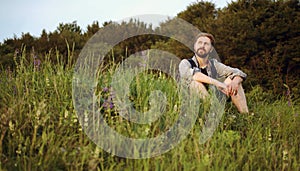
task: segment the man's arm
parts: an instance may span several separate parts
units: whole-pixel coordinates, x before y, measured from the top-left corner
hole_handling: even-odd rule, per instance
[[[191,65],[189,61],[185,59],[184,59],[180,62],[179,66],[180,78],[187,82],[188,84],[192,82],[190,81],[197,81],[203,83],[211,84],[216,86],[218,89],[222,91],[226,94],[228,94],[227,88],[225,84],[202,73],[197,71],[199,70],[196,68],[191,68]]]
[[[237,68],[234,68],[226,65],[220,62],[219,63],[216,59],[212,59],[214,60],[214,64],[217,72],[220,77],[224,77],[225,78],[229,77],[232,81],[236,76],[238,76],[244,80],[246,79],[247,75],[248,74],[246,74]]]
[[[233,83],[237,84],[241,84],[243,82],[243,78],[237,75],[238,76],[235,76],[232,80]]]
[[[227,82],[227,95],[233,96],[231,95],[236,95],[238,90],[239,85],[246,79],[247,75],[248,74],[246,74],[240,70],[236,68],[233,68],[222,63],[217,61],[218,60],[212,59],[214,60],[214,64],[217,72],[219,76],[225,78],[230,78],[232,81],[228,84]]]
[[[200,72],[195,72],[195,73],[192,78],[195,82],[196,81],[200,82],[214,85],[220,90],[227,95],[228,95],[227,85],[226,84],[219,81],[204,74]]]
[[[187,59],[183,59],[183,61],[182,59],[179,65],[179,68],[180,78],[187,79],[187,80],[191,80],[194,72],[194,70],[195,69],[191,68],[191,65]]]

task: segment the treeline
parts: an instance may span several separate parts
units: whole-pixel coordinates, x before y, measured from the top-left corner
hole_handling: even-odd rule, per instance
[[[276,95],[281,95],[287,92],[295,98],[300,97],[300,51],[299,47],[300,41],[300,4],[299,0],[239,0],[236,2],[232,2],[226,7],[222,9],[217,9],[213,3],[208,2],[198,1],[190,5],[176,16],[181,18],[192,24],[202,31],[212,33],[216,39],[216,43],[215,47],[222,61],[226,64],[240,68],[248,74],[246,88],[257,85],[261,86],[266,90]],[[28,33],[24,34],[19,38],[6,39],[0,46],[0,63],[2,69],[13,70],[18,61],[19,55],[26,54],[27,61],[32,61],[37,58],[42,61],[46,58],[54,63],[61,62],[70,63],[68,56],[75,61],[81,50],[87,41],[98,31],[113,22],[105,22],[101,27],[97,21],[87,26],[85,31],[77,25],[76,21],[65,24],[61,22],[55,31],[47,33],[44,29],[39,37],[34,37]],[[118,62],[131,54],[139,51],[151,48],[156,48],[168,51],[182,58],[189,58],[194,54],[187,47],[172,39],[160,36],[146,35],[142,35],[128,39],[114,47],[113,56]],[[123,24],[146,30],[153,30],[152,26],[138,21],[132,20]],[[172,20],[160,24],[160,28]]]

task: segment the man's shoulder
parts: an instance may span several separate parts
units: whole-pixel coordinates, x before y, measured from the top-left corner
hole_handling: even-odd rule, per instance
[[[186,63],[186,64],[191,62],[188,62],[194,58],[183,58],[185,59],[181,59],[180,63]]]
[[[193,62],[192,58],[186,58],[188,59],[185,58],[181,60],[179,64],[179,69],[184,70],[189,68],[193,68],[194,63],[193,65],[192,60]]]
[[[186,65],[190,67],[194,66],[198,66],[195,64],[197,63],[195,57],[190,57],[192,58],[185,58],[181,60],[180,64],[182,64]]]
[[[209,58],[209,61],[218,62],[219,62],[219,60],[215,58]]]
[[[217,64],[222,64],[222,63],[219,59],[213,58],[209,58],[210,63],[215,65],[215,64],[219,65]]]

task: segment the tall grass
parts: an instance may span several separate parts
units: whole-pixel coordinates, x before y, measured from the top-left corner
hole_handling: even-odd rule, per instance
[[[240,115],[230,102],[226,106],[226,111],[216,131],[210,140],[204,144],[199,144],[199,134],[204,121],[199,117],[193,129],[185,140],[168,152],[157,157],[142,159],[127,159],[111,155],[95,145],[83,132],[78,120],[72,101],[72,88],[73,66],[60,63],[53,66],[46,55],[39,66],[35,65],[33,61],[26,61],[24,54],[15,71],[1,70],[0,77],[0,110],[1,114],[0,125],[0,170],[296,170],[300,168],[300,115],[299,102],[287,97],[280,97],[276,100],[268,100],[268,95],[258,85],[247,91],[247,97],[251,113],[247,115]],[[167,78],[161,77],[151,73],[139,75],[132,84],[130,97],[136,109],[142,112],[148,110],[149,104],[149,91],[159,88],[167,94],[167,102],[166,117],[162,117],[152,125],[140,125],[131,123],[117,116],[115,107],[110,105],[108,90],[113,69],[109,69],[99,77],[98,93],[102,96],[101,102],[103,113],[111,127],[118,129],[123,134],[133,137],[153,137],[162,132],[176,120],[177,115],[175,107],[180,104],[174,88],[175,83]],[[140,92],[140,87],[147,88],[144,92]],[[60,58],[59,53],[56,58]]]

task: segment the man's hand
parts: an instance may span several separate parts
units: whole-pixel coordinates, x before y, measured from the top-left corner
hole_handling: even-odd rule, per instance
[[[237,76],[233,77],[235,78],[230,82],[231,83],[227,85],[228,95],[233,96],[235,96],[238,92],[238,88],[241,83],[243,80],[241,77]]]
[[[216,80],[214,80],[213,83],[218,89],[228,96],[229,96],[228,87],[229,86],[224,83]]]

